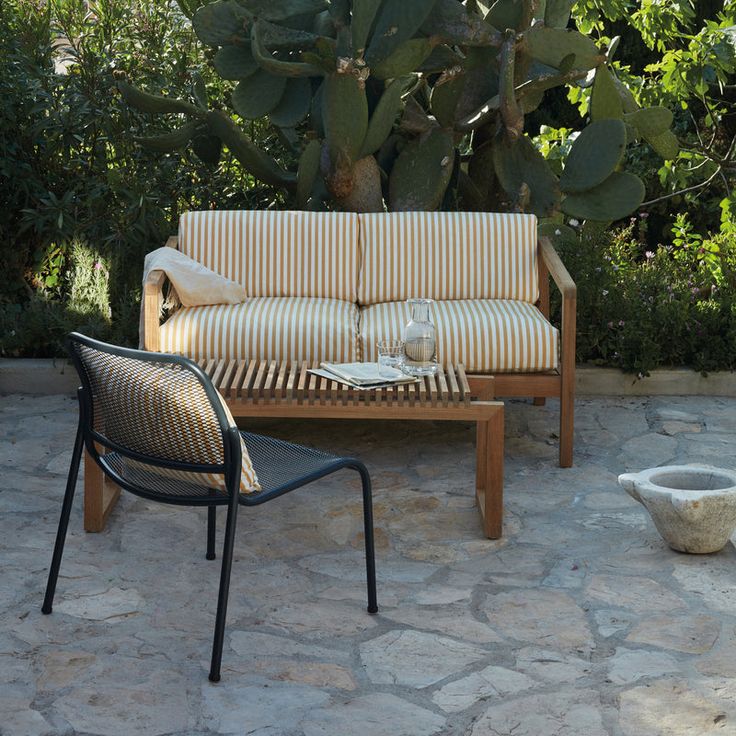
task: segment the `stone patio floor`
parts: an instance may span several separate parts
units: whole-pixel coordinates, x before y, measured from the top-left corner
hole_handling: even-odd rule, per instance
[[[146,735],[373,736],[698,736],[736,734],[736,555],[731,544],[719,554],[698,557],[674,553],[662,542],[644,510],[616,486],[618,472],[674,462],[736,467],[736,401],[713,398],[602,399],[577,401],[576,466],[567,470],[556,467],[557,404],[507,403],[505,537],[497,542],[483,540],[474,503],[474,430],[457,423],[257,422],[256,430],[362,457],[372,471],[375,488],[380,616],[365,613],[359,487],[351,474],[339,475],[240,516],[221,684],[206,680],[220,563],[205,561],[205,512],[123,497],[103,534],[84,534],[78,493],[52,617],[41,615],[40,608],[76,422],[76,404],[70,397],[0,397],[0,735],[11,736],[54,734]]]

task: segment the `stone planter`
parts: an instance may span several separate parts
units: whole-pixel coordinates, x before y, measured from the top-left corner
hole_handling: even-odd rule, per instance
[[[704,466],[666,466],[645,470],[639,473],[627,473],[619,476],[619,483],[630,496],[641,503],[649,512],[656,527],[669,546],[678,551],[701,554],[720,551],[727,543],[736,526],[736,472]]]

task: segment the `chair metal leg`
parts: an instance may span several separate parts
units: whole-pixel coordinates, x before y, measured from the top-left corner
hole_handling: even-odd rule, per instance
[[[232,562],[238,503],[238,493],[234,492],[228,508],[223,548],[221,572],[216,619],[209,680],[213,682],[219,682],[226,617]]]
[[[375,554],[371,481],[366,467],[361,464],[353,466],[360,474],[362,483],[365,545],[368,604],[367,611],[372,614],[378,613],[375,568]]]
[[[207,544],[206,559],[213,560],[216,558],[215,550],[216,530],[216,505],[212,505],[208,507],[207,528]]]
[[[60,518],[48,579],[46,591],[42,608],[42,613],[51,614],[55,592],[73,500],[83,448],[82,425],[80,421],[77,431]]]

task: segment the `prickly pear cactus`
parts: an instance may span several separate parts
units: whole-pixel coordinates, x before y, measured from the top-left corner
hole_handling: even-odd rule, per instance
[[[215,165],[224,145],[256,179],[287,193],[296,208],[366,211],[435,209],[444,206],[493,211],[508,210],[533,212],[542,218],[572,217],[608,221],[626,216],[640,205],[645,193],[640,179],[621,170],[627,144],[643,139],[665,159],[677,155],[677,141],[670,129],[673,116],[663,108],[640,108],[611,65],[615,43],[605,50],[570,26],[571,0],[219,0],[201,5],[200,0],[179,0],[200,41],[211,48],[214,71],[234,84],[227,106],[243,120],[266,118],[294,154],[295,166],[285,166],[251,141],[222,103],[211,109],[201,79],[194,80],[191,100],[165,98],[121,82],[119,89],[129,104],[145,112],[179,117],[171,132],[138,140],[160,152],[190,147],[201,159]],[[560,176],[554,173],[536,147],[525,126],[528,113],[543,109],[545,91],[568,84],[591,88],[590,120],[575,140]]]

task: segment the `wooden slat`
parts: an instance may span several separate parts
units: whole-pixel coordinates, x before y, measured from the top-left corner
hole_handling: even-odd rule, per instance
[[[426,377],[427,379],[429,400],[432,405],[436,405],[438,397],[437,387],[437,383],[434,375],[430,375]]]
[[[244,375],[248,365],[247,361],[243,360],[238,360],[237,369],[231,385],[230,396],[232,398],[238,397],[240,399]]]
[[[242,396],[244,400],[252,397],[252,387],[256,376],[259,363],[257,360],[251,360],[248,365],[241,389]]]
[[[223,374],[228,364],[222,360],[216,362],[214,366],[212,371],[211,378],[212,382],[215,387],[219,387],[220,382]]]
[[[417,383],[409,383],[408,386],[408,400],[410,406],[414,406],[416,402],[417,394]]]
[[[254,401],[258,401],[262,394],[263,383],[267,372],[268,362],[264,360],[258,362],[258,367],[251,391],[251,395]]]
[[[309,404],[314,404],[317,388],[317,382],[319,377],[314,374],[309,374],[308,393],[308,398]]]
[[[462,395],[463,403],[467,405],[470,403],[471,397],[471,392],[465,371],[464,365],[458,363],[457,368],[457,373]]]
[[[308,365],[306,361],[303,361],[301,367],[300,373],[297,386],[297,401],[301,403],[305,398],[305,391],[308,384],[309,375],[308,372]]]
[[[205,367],[203,369],[208,376],[212,379],[213,372],[218,362],[214,359],[209,359],[206,363]]]
[[[440,368],[436,376],[438,384],[438,392],[440,397],[441,403],[446,407],[448,403],[448,385],[445,374],[443,368]]]
[[[274,390],[274,397],[278,400],[282,399],[284,391],[288,364],[284,360],[280,365],[276,382]]]
[[[277,365],[276,361],[271,361],[268,367],[268,370],[264,378],[261,393],[261,401],[267,401],[273,398],[275,383],[277,372]]]
[[[341,401],[343,406],[345,406],[348,404],[349,394],[349,386],[346,384],[340,384]]]
[[[454,368],[453,366],[448,366],[446,370],[449,382],[449,386],[451,393],[451,399],[453,404],[458,404],[460,400],[460,391]]]
[[[421,377],[418,386],[418,392],[419,400],[421,405],[425,405],[428,401],[428,397],[427,382],[425,377]]]
[[[226,397],[229,396],[230,388],[237,364],[236,360],[232,359],[227,363],[227,367],[223,372],[221,379],[218,386],[218,389],[222,396]]]
[[[294,397],[294,389],[298,376],[299,366],[297,362],[293,362],[290,366],[286,387],[286,399],[287,403],[292,402]]]
[[[198,366],[203,370],[205,370],[207,364],[207,360],[205,359],[201,359],[197,361],[196,361]]]

